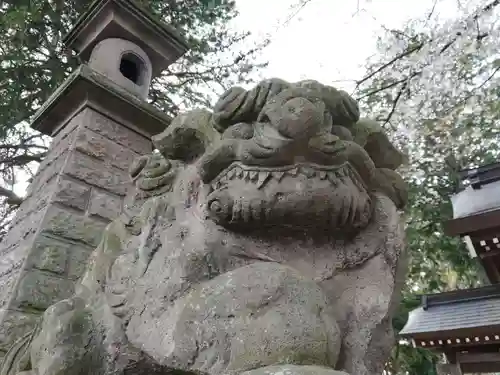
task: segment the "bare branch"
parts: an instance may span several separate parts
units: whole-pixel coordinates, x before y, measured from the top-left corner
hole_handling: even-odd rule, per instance
[[[411,74],[401,79],[382,86],[371,91],[361,96],[356,98],[357,100],[361,100],[380,92],[385,90],[396,86],[402,83],[406,83],[407,82],[413,78],[421,74],[423,72],[419,71]]]
[[[393,101],[391,109],[388,115],[384,120],[384,125],[386,125],[388,123],[395,112],[400,99],[404,91],[407,89],[409,80],[403,83],[397,94],[395,99]]]
[[[473,88],[467,96],[460,100],[452,106],[448,108],[442,112],[442,115],[446,115],[450,114],[454,110],[462,104],[466,103],[467,101],[473,97],[475,92],[483,87],[500,71],[500,66],[496,68],[495,68],[491,74],[480,84]]]
[[[438,0],[435,0],[433,4],[432,8],[427,17],[427,21],[429,21],[431,19],[433,14],[434,14],[437,3]]]
[[[302,10],[313,0],[302,0],[296,11],[289,15],[285,21],[279,26],[281,27],[286,27]]]
[[[10,166],[22,166],[31,162],[41,162],[46,155],[45,151],[44,153],[40,153],[33,155],[18,155],[11,158],[0,160],[0,163],[3,164]]]
[[[356,88],[355,90],[362,84],[374,76],[387,68],[393,64],[397,61],[421,49],[424,45],[424,43],[420,43],[420,44],[413,47],[396,56],[388,62],[384,64],[380,67],[363,78],[357,81],[356,82]]]
[[[359,86],[383,71],[388,68],[396,62],[410,55],[415,52],[419,51],[425,44],[432,42],[430,39],[429,41],[421,43],[399,54],[389,61],[381,66],[377,69],[361,79],[357,81],[355,92],[359,87]],[[489,4],[482,8],[472,19],[475,21],[483,14],[491,10],[500,4],[500,0],[494,0]],[[464,32],[458,32],[440,49],[439,54],[443,53],[451,47],[458,39]],[[488,34],[478,34],[476,39],[481,40],[488,36]],[[404,78],[399,82],[384,88],[389,88],[403,82],[409,78]],[[464,31],[466,30],[468,26],[464,26]],[[370,95],[363,95],[364,98]],[[381,90],[377,90],[376,92],[383,91]]]
[[[23,198],[20,197],[12,191],[10,190],[0,186],[0,196],[2,196],[6,198],[6,203],[12,206],[18,206],[23,202]]]

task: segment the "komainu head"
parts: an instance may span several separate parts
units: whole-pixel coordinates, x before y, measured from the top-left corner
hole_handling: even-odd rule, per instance
[[[373,121],[360,119],[358,104],[346,92],[312,81],[303,81],[293,84],[277,79],[269,79],[261,82],[250,91],[235,86],[222,95],[212,111],[196,110],[177,116],[168,129],[152,139],[165,160],[187,167],[195,167],[200,180],[205,188],[203,196],[204,209],[209,219],[224,227],[244,231],[277,229],[325,231],[329,233],[354,234],[369,223],[373,211],[372,196],[375,191],[387,194],[400,209],[406,202],[406,187],[395,170],[402,163],[402,156],[391,144],[379,125]],[[172,179],[170,174],[164,178],[171,184]],[[154,176],[155,181],[162,181],[162,176]],[[139,164],[134,173],[141,174]]]
[[[136,160],[129,170],[136,187],[122,215],[108,226],[99,246],[95,250],[74,296],[48,309],[36,339],[35,332],[21,339],[9,352],[1,373],[11,374],[13,369],[30,369],[32,375],[88,373],[111,374],[167,373],[247,375],[288,371],[293,364],[295,374],[341,374],[331,369],[345,370],[354,375],[381,374],[392,344],[392,316],[402,283],[405,264],[402,224],[396,209],[405,206],[406,186],[395,170],[403,159],[376,122],[359,118],[359,106],[347,93],[314,81],[290,83],[275,79],[264,81],[252,89],[232,88],[221,97],[212,111],[200,109],[178,115],[164,132],[152,138],[157,151]],[[27,367],[28,348],[31,364]]]

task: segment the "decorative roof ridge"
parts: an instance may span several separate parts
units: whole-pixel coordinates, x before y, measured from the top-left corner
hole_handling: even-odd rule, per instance
[[[459,171],[458,173],[461,181],[462,189],[468,186],[472,187],[474,189],[480,189],[484,185],[495,182],[500,180],[500,162],[495,162],[497,163],[492,163],[473,168],[465,169]],[[468,180],[468,184],[464,183]]]
[[[444,292],[441,293],[427,294],[421,296],[421,305],[424,310],[441,305],[446,305],[487,299],[500,298],[500,284],[494,284],[481,287]]]

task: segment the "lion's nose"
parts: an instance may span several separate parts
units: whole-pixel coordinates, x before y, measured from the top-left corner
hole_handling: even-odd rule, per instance
[[[271,107],[265,113],[273,127],[281,134],[286,137],[298,141],[306,141],[319,132],[322,126],[324,119],[324,113],[325,109],[323,103],[318,103],[314,104],[310,101],[301,97],[296,97],[288,100],[281,106]]]

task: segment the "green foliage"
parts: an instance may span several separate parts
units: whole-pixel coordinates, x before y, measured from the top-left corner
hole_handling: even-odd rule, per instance
[[[495,36],[500,26],[492,15],[499,1],[486,6],[479,5],[475,12],[453,22],[432,22],[431,15],[422,20],[412,20],[403,30],[388,30],[378,42],[379,54],[368,62],[366,76],[359,81],[356,94],[365,110],[381,122],[392,138],[409,157],[410,163],[400,170],[409,185],[409,200],[406,227],[410,265],[402,303],[393,324],[397,333],[402,328],[410,311],[419,305],[417,295],[480,286],[481,280],[476,261],[471,259],[464,245],[459,238],[444,236],[443,223],[453,217],[450,197],[459,191],[460,183],[457,172],[462,169],[498,161],[499,149],[499,131],[498,120],[500,116],[498,64],[498,40]],[[427,350],[415,349],[406,343],[399,343],[394,349],[386,370],[393,374],[434,375],[437,356]],[[439,0],[434,6],[439,7]]]
[[[3,31],[0,35],[0,51],[2,59],[0,113],[0,136],[20,122],[26,120],[45,100],[79,62],[73,55],[63,49],[61,41],[79,15],[87,8],[91,1],[62,0],[54,1],[30,0],[4,4],[1,13]],[[248,80],[252,77],[246,74],[263,65],[253,62],[261,45],[242,50],[242,42],[247,40],[248,33],[236,33],[228,29],[228,22],[237,15],[234,1],[218,1],[216,6],[197,0],[175,1],[141,0],[141,4],[164,21],[181,31],[188,39],[190,50],[181,60],[171,66],[155,83],[151,96],[154,103],[170,113],[176,113],[182,105],[208,105],[210,101],[210,93],[214,90],[218,92],[224,87],[235,81]],[[181,102],[176,102],[172,97],[183,98]]]

